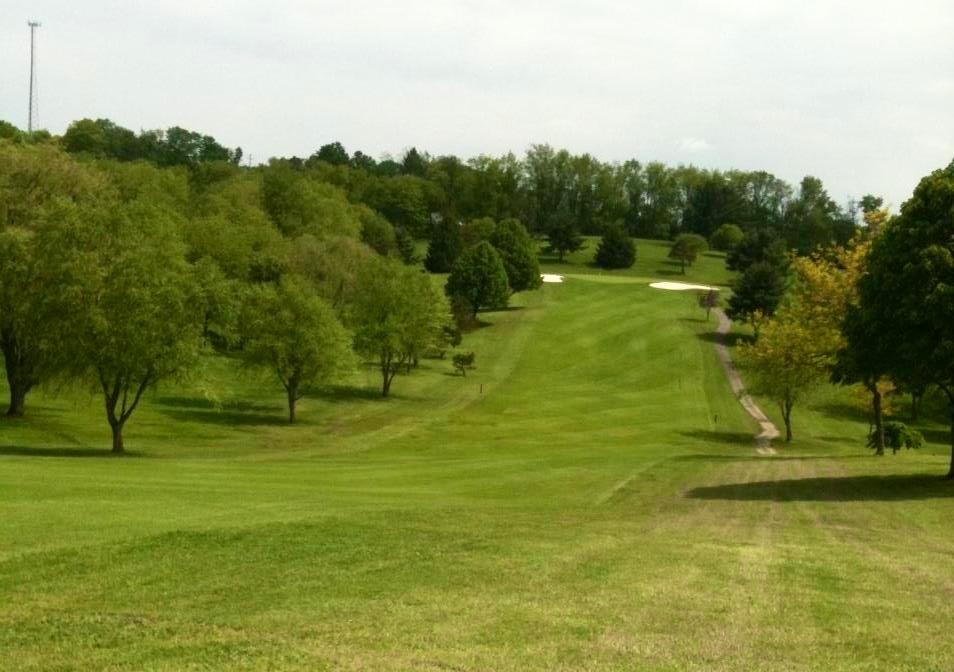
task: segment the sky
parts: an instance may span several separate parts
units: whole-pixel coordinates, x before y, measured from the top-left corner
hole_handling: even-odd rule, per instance
[[[105,117],[134,130],[179,126],[211,135],[227,147],[241,146],[256,164],[274,156],[308,156],[323,144],[338,140],[351,152],[400,155],[411,145],[436,155],[523,154],[532,143],[546,143],[607,161],[635,159],[720,169],[766,170],[796,185],[805,174],[820,177],[836,202],[874,192],[897,209],[924,175],[954,160],[954,4],[950,0],[862,1],[770,0],[404,0],[400,1],[209,0],[0,0],[0,119],[27,127],[29,68],[29,18],[43,22],[37,33],[38,125],[60,135],[73,119]]]

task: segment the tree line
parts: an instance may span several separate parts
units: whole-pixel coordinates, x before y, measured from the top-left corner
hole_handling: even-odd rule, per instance
[[[604,163],[588,154],[575,155],[544,144],[531,146],[522,158],[510,153],[498,157],[482,155],[467,160],[451,155],[432,156],[412,147],[400,157],[374,158],[361,151],[350,152],[340,142],[328,142],[308,157],[277,158],[293,171],[310,173],[319,180],[343,189],[352,202],[366,204],[412,237],[430,238],[433,212],[446,220],[466,222],[484,217],[521,220],[533,235],[546,236],[559,254],[569,251],[578,235],[601,235],[607,226],[620,223],[631,236],[671,240],[683,232],[710,238],[719,227],[731,223],[743,231],[772,230],[788,247],[805,255],[821,244],[844,244],[850,239],[859,214],[859,204],[851,202],[841,206],[828,195],[820,179],[807,175],[796,187],[765,171],[705,170],[690,166],[669,167],[659,162]],[[72,123],[59,141],[67,152],[123,161],[144,159],[160,165],[188,165],[219,160],[240,162],[242,150],[224,148],[209,136],[175,127],[162,131],[133,132],[105,119],[83,119]],[[0,137],[10,137],[20,132],[8,124],[0,127]]]
[[[901,423],[884,421],[889,393],[910,395],[912,416],[916,420],[920,403],[929,390],[936,390],[947,403],[951,430],[951,461],[947,476],[954,479],[954,162],[924,177],[896,216],[891,216],[879,198],[869,197],[862,202],[866,227],[846,246],[817,248],[811,256],[795,256],[779,250],[759,257],[737,248],[736,263],[751,262],[749,268],[776,269],[772,280],[753,292],[741,286],[747,275],[740,276],[729,310],[756,323],[757,341],[741,349],[755,388],[779,403],[789,440],[792,435],[791,412],[801,397],[826,380],[839,384],[860,386],[868,396],[871,418],[870,446],[880,455],[886,448],[919,445],[920,437]],[[756,306],[760,297],[765,300],[761,307]]]
[[[411,372],[422,356],[441,355],[456,344],[480,308],[505,306],[513,291],[537,287],[539,276],[532,240],[520,221],[482,221],[452,264],[449,278],[427,274],[418,263],[413,240],[402,240],[396,228],[379,211],[350,200],[343,190],[278,160],[256,168],[239,167],[233,159],[211,159],[166,166],[148,160],[121,161],[84,152],[72,155],[62,149],[62,139],[0,138],[0,343],[10,396],[8,416],[24,415],[30,392],[39,384],[73,382],[92,386],[101,396],[117,454],[124,451],[123,430],[147,390],[166,379],[198,375],[202,354],[217,352],[242,359],[244,365],[269,372],[287,395],[288,420],[295,422],[297,401],[306,393],[339,380],[357,365],[372,365],[380,371],[382,396],[388,396],[396,376]]]

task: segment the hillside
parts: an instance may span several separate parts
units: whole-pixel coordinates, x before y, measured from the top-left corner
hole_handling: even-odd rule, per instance
[[[298,426],[284,425],[280,389],[242,374],[232,360],[210,359],[205,383],[161,388],[148,399],[128,427],[129,458],[109,458],[99,400],[83,391],[37,394],[28,418],[0,426],[0,670],[82,669],[707,670],[944,670],[954,666],[951,650],[951,489],[935,479],[948,460],[940,428],[922,451],[876,460],[860,444],[867,424],[841,391],[826,391],[796,414],[797,442],[769,458],[754,453],[753,426],[734,399],[712,350],[712,330],[691,294],[652,290],[648,278],[726,283],[720,257],[704,257],[684,276],[663,257],[664,245],[641,240],[636,268],[605,275],[585,264],[589,251],[543,269],[568,275],[566,283],[517,296],[510,311],[480,314],[485,325],[467,336],[462,347],[477,352],[477,368],[465,378],[454,375],[449,360],[424,360],[421,372],[396,380],[393,400],[377,398],[375,371],[363,371],[348,385],[302,401]]]

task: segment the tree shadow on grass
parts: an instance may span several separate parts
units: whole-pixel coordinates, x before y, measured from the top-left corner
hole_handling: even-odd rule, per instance
[[[657,269],[654,271],[657,275],[664,276],[679,276],[683,278],[687,277],[685,273],[680,270],[676,269]]]
[[[167,396],[156,399],[164,408],[159,409],[162,414],[177,421],[186,422],[196,422],[204,424],[239,426],[274,425],[287,424],[287,409],[284,405],[268,404],[253,401],[235,400],[218,403],[203,397],[175,397]]]
[[[954,498],[954,482],[945,479],[938,475],[921,475],[826,477],[747,482],[694,488],[684,493],[687,498],[706,500],[759,501],[789,502],[794,501],[845,502],[868,501],[905,501]]]
[[[951,446],[951,433],[949,429],[916,428],[922,435],[927,442],[940,444],[946,446]]]
[[[569,259],[560,260],[556,254],[539,254],[537,258],[539,265],[575,266]]]
[[[242,400],[234,400],[218,403],[203,397],[172,397],[168,396],[157,399],[158,403],[164,406],[182,409],[187,409],[242,412],[249,411],[261,413],[285,411],[285,405],[271,404]]]
[[[256,413],[212,408],[207,410],[201,409],[162,409],[162,413],[171,419],[182,422],[195,422],[205,424],[236,426],[252,426],[283,425],[288,424],[287,417],[284,413],[277,411],[273,414]]]
[[[0,456],[11,456],[57,458],[99,458],[116,459],[145,457],[141,453],[130,451],[117,455],[111,452],[109,448],[88,448],[9,446],[0,446]]]
[[[741,343],[751,341],[750,337],[739,333],[731,332],[722,336],[715,332],[705,332],[697,335],[697,339],[716,344],[724,342],[729,347],[735,347]]]
[[[314,393],[312,396],[323,401],[334,403],[340,403],[356,401],[360,401],[379,402],[388,400],[382,395],[380,387],[360,387],[339,385],[327,387]]]
[[[830,403],[816,406],[813,409],[832,419],[853,421],[863,423],[869,422],[870,417],[867,411],[857,406],[846,403]]]
[[[513,312],[525,310],[525,306],[503,306],[505,307],[488,308],[484,309],[480,309],[479,313]]]

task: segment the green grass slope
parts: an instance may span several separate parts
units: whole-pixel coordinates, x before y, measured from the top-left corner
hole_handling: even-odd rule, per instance
[[[941,445],[878,461],[859,446],[863,421],[834,415],[823,398],[796,419],[806,439],[772,457],[759,457],[751,444],[754,428],[731,394],[711,348],[711,329],[691,295],[649,289],[638,277],[654,272],[651,264],[612,284],[585,267],[568,265],[569,281],[518,297],[512,310],[482,315],[488,325],[469,335],[463,347],[477,353],[477,369],[465,378],[453,376],[449,361],[426,360],[418,373],[396,380],[394,400],[379,400],[373,371],[301,405],[301,425],[286,426],[277,385],[239,376],[227,359],[209,362],[210,395],[186,386],[156,391],[128,425],[129,458],[107,458],[108,433],[97,398],[80,394],[31,397],[30,418],[0,425],[0,670],[951,670],[954,488],[936,478],[947,462]]]
[[[546,273],[568,274],[593,274],[605,277],[626,277],[644,280],[662,280],[719,285],[729,285],[730,274],[725,268],[725,253],[713,251],[703,252],[693,264],[686,267],[684,274],[679,262],[668,257],[672,245],[670,241],[635,239],[637,258],[632,267],[625,269],[604,270],[595,265],[594,258],[601,238],[597,236],[585,236],[583,249],[567,255],[562,263],[555,254],[543,253],[540,258],[542,271]]]

